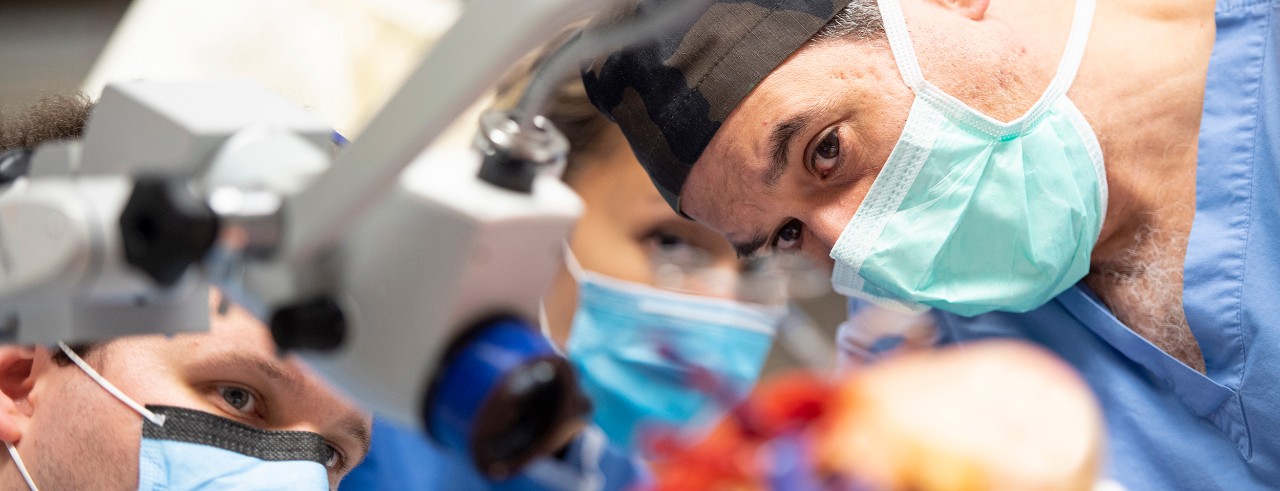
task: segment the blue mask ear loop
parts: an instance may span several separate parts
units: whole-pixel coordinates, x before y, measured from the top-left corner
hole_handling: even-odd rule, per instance
[[[589,273],[582,266],[578,260],[567,242],[563,246],[565,265],[576,283],[582,283]]]
[[[553,340],[550,329],[549,322],[546,315],[544,300],[540,300],[539,305],[538,318],[541,334],[548,340]],[[551,342],[550,344],[555,353],[561,356],[565,355],[562,349],[555,342]]]
[[[567,241],[563,243],[563,248],[565,265],[576,284],[580,284],[584,273],[580,265],[574,256]],[[538,318],[540,331],[543,336],[548,340],[552,340],[549,322],[546,314],[545,303],[545,299],[540,299],[539,304]],[[563,356],[567,356],[563,348],[552,341],[551,345],[556,354]]]

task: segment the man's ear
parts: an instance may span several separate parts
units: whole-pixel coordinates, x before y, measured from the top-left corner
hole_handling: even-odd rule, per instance
[[[0,345],[0,441],[14,443],[20,438],[27,419],[31,416],[33,410],[28,397],[35,384],[37,358],[44,350],[32,346]]]
[[[932,0],[947,9],[954,11],[972,20],[980,20],[984,18],[991,0]]]

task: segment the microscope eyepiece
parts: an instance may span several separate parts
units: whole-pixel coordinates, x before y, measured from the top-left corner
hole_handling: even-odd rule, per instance
[[[527,124],[521,125],[513,115],[500,111],[488,111],[480,116],[480,129],[473,144],[483,157],[479,177],[486,182],[515,192],[530,193],[537,174],[549,172],[558,176],[564,168],[569,148],[569,142],[550,121],[541,116],[532,117]]]

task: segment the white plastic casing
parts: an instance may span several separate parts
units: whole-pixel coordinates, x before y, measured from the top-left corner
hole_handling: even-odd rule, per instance
[[[440,364],[443,351],[472,324],[494,314],[518,315],[536,327],[540,300],[560,263],[563,244],[582,211],[582,201],[556,176],[546,174],[538,176],[531,193],[514,192],[491,185],[477,177],[481,157],[476,152],[426,153],[402,175],[393,193],[353,229],[342,242],[340,264],[345,304],[356,307],[347,345],[333,355],[307,354],[308,363],[371,410],[406,425],[419,426],[422,400]]]

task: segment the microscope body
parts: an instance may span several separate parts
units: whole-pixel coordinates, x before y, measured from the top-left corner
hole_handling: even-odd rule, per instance
[[[157,207],[193,204],[170,202],[142,190],[147,184],[171,183],[192,188],[194,198],[209,183],[202,181],[220,152],[233,137],[251,128],[270,127],[282,134],[317,145],[326,144],[331,130],[318,118],[264,90],[248,84],[220,83],[162,84],[137,82],[110,85],[96,104],[81,140],[49,142],[30,151],[30,172],[0,186],[0,318],[0,340],[13,343],[42,344],[90,342],[126,335],[202,331],[208,330],[207,282],[199,271],[150,262],[164,272],[161,282],[129,258],[138,252],[173,223],[155,220]],[[209,214],[184,233],[209,239],[216,230]]]
[[[31,152],[30,172],[0,187],[0,326],[6,342],[27,344],[82,343],[135,334],[173,334],[208,330],[208,288],[213,285],[268,324],[281,350],[297,353],[339,389],[382,416],[426,430],[430,419],[443,420],[434,435],[473,457],[484,455],[485,472],[503,476],[568,438],[563,433],[579,428],[587,407],[567,366],[535,329],[541,295],[555,274],[563,242],[583,208],[579,199],[554,173],[523,165],[524,189],[480,176],[485,163],[511,161],[480,146],[470,150],[424,154],[399,173],[393,185],[375,197],[356,221],[306,261],[288,254],[289,219],[309,213],[294,200],[335,165],[331,131],[324,122],[270,92],[246,84],[132,82],[108,85],[90,119],[83,140],[46,144]],[[484,448],[506,445],[503,435],[474,435],[474,429],[502,418],[502,397],[510,408],[547,396],[560,401],[543,438],[518,443],[518,452],[485,453]],[[438,380],[454,359],[482,368],[449,372],[477,391],[434,390]],[[513,385],[551,390],[510,397]],[[533,373],[552,377],[528,383]]]
[[[426,153],[408,168],[385,200],[344,237],[337,260],[343,280],[342,295],[353,307],[354,326],[342,347],[332,352],[307,354],[308,362],[369,408],[398,422],[417,425],[427,387],[421,381],[430,378],[457,337],[491,319],[508,315],[535,323],[539,316],[539,301],[557,269],[564,241],[582,210],[581,200],[553,174],[537,176],[531,193],[514,192],[478,179],[481,157],[477,152]]]

